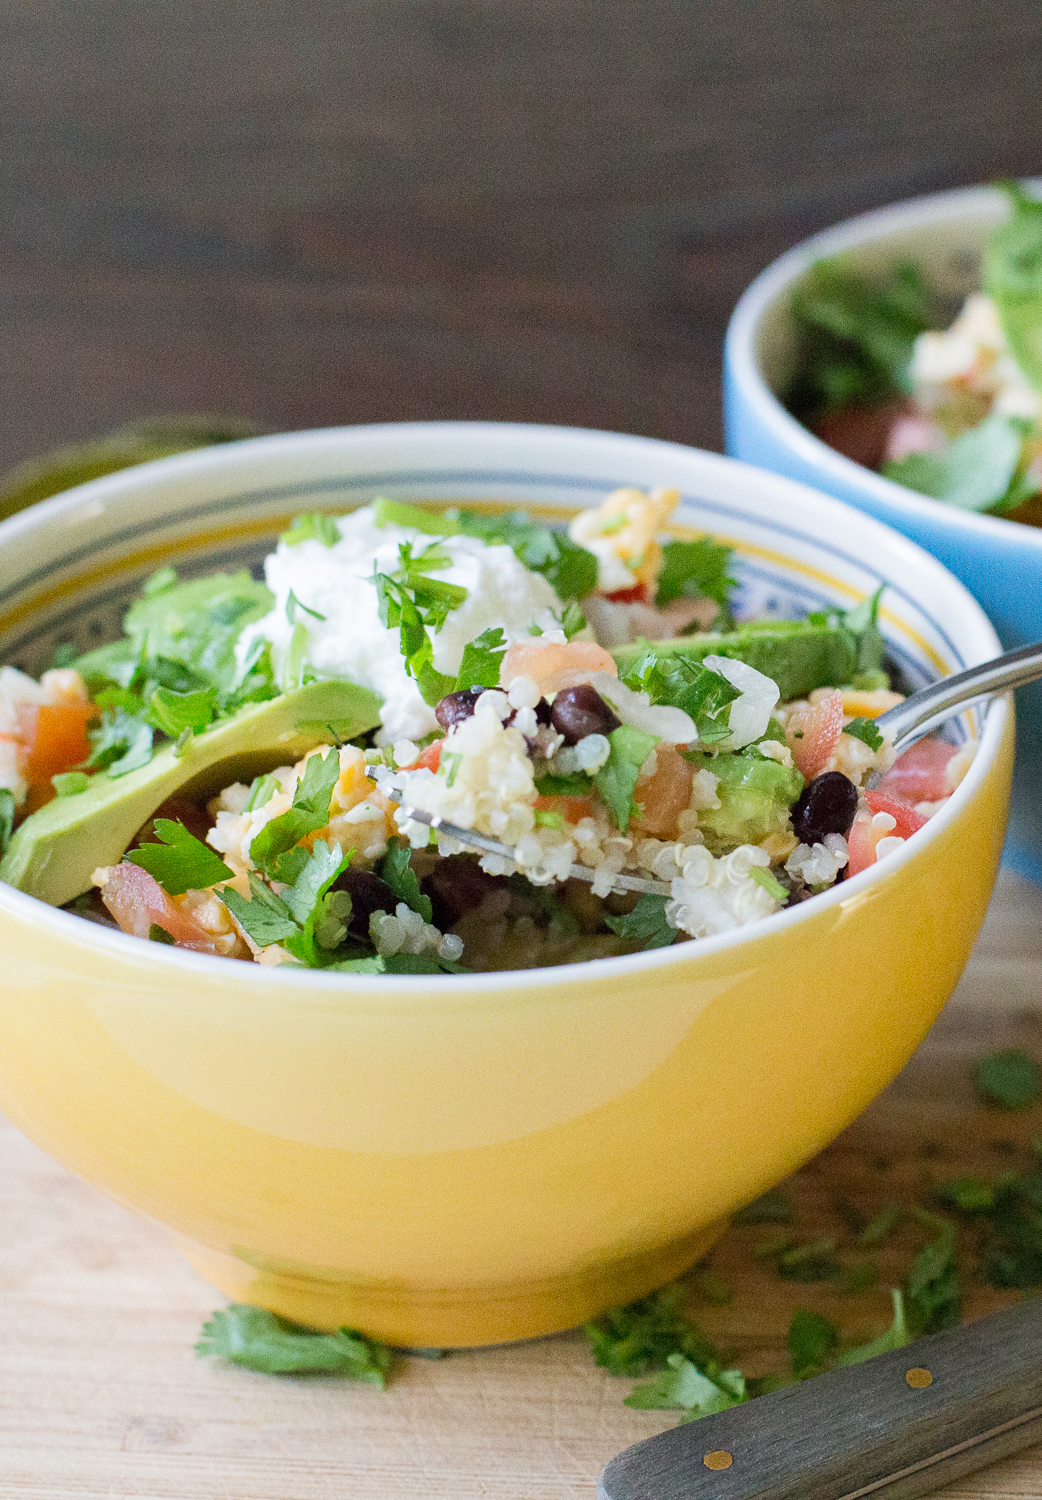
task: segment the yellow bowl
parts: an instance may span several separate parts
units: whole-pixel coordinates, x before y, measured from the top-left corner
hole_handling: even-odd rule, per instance
[[[701,1255],[732,1211],[821,1149],[904,1064],[956,984],[988,904],[1002,844],[1012,761],[1012,711],[1002,700],[980,721],[981,749],[962,787],[906,849],[827,894],[737,933],[654,952],[554,969],[432,979],[281,972],[144,944],[0,887],[0,1106],[45,1149],[120,1201],[170,1226],[191,1261],[226,1294],[321,1328],[349,1324],[394,1344],[475,1345],[555,1331],[665,1282]],[[711,530],[734,540],[744,607],[770,610],[857,600],[886,579],[890,646],[914,681],[985,658],[999,649],[990,625],[964,589],[931,558],[874,521],[789,481],[671,444],[559,429],[433,423],[268,438],[151,465],[76,489],[0,525],[0,635],[4,659],[39,668],[58,640],[111,634],[141,575],[170,560],[187,569],[257,560],[289,513],[362,504],[376,495],[521,503],[560,514],[622,483],[675,484],[686,497],[677,529]]]

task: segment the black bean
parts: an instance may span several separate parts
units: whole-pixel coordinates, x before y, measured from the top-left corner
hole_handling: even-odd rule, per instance
[[[586,683],[562,690],[554,698],[551,711],[551,719],[554,729],[563,736],[567,744],[574,745],[590,734],[607,735],[620,726],[621,721],[591,684]]]
[[[483,871],[474,855],[455,855],[440,858],[422,882],[423,893],[429,896],[432,903],[434,924],[443,931],[447,930],[469,911],[479,905],[491,891],[507,885],[502,877],[494,877]]]
[[[350,894],[352,901],[350,928],[361,936],[368,937],[370,916],[379,910],[394,914],[399,899],[384,881],[370,871],[349,867],[334,882],[333,889],[346,891]]]
[[[828,771],[807,784],[791,810],[793,829],[802,843],[809,845],[822,842],[827,834],[834,833],[846,836],[852,825],[858,804],[858,791],[852,782],[839,771]]]
[[[477,700],[486,689],[480,686],[473,686],[468,689],[457,691],[444,696],[435,706],[435,715],[440,725],[447,731],[473,715]]]

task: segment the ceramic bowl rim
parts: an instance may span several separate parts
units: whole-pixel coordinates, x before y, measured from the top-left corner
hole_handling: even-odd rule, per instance
[[[756,345],[763,316],[783,299],[814,261],[909,230],[971,217],[991,218],[1005,201],[995,186],[977,185],[904,200],[845,220],[805,239],[772,262],[748,286],[734,309],[725,338],[725,371],[762,426],[807,464],[840,483],[906,514],[937,523],[944,518],[955,532],[961,529],[1017,545],[1042,557],[1042,530],[1003,518],[949,507],[894,482],[837,452],[791,415],[767,383],[757,358]],[[1028,190],[1042,198],[1042,177],[1024,180]]]
[[[983,718],[978,750],[966,775],[949,800],[905,848],[819,896],[730,932],[650,951],[539,968],[456,975],[349,975],[254,964],[153,943],[89,922],[0,882],[0,911],[140,967],[155,965],[237,984],[277,985],[288,995],[353,999],[407,997],[410,1005],[424,998],[435,1004],[501,991],[555,990],[600,980],[631,979],[646,972],[690,964],[760,941],[768,941],[886,882],[933,843],[992,775],[1011,712],[1006,697],[993,700]],[[264,436],[162,459],[80,485],[0,522],[0,546],[9,537],[59,519],[67,508],[137,487],[143,474],[156,482],[211,469],[234,469],[236,460],[281,451],[290,455],[350,437],[364,442],[366,436],[446,432],[463,440],[472,432],[507,431],[533,440],[544,434],[595,444],[621,438],[635,446],[697,455],[709,468],[817,507],[840,512],[847,523],[885,536],[928,573],[933,573],[966,612],[962,623],[972,622],[983,649],[998,652],[1001,648],[989,619],[963,585],[929,553],[882,522],[806,484],[718,454],[656,439],[578,428],[534,424],[443,422],[386,424],[318,429]]]

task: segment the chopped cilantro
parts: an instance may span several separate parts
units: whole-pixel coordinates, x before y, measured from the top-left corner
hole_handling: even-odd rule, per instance
[[[249,875],[251,899],[247,900],[231,887],[224,887],[218,894],[245,932],[262,948],[281,941],[296,934],[300,930],[285,904],[255,872],[251,871]]]
[[[843,732],[863,742],[873,751],[877,751],[883,746],[883,737],[871,718],[858,717],[852,720],[844,726]]]
[[[979,512],[991,511],[999,513],[1014,508],[1037,491],[1037,486],[1021,473],[1026,439],[1032,424],[1026,420],[994,412],[976,425],[962,432],[938,452],[914,452],[901,459],[884,462],[881,472],[888,478],[911,489],[964,510]]]
[[[689,1359],[681,1353],[673,1353],[667,1357],[665,1370],[658,1373],[646,1384],[636,1386],[624,1402],[628,1407],[643,1410],[682,1410],[685,1414],[684,1421],[692,1420],[728,1409],[749,1399],[741,1370],[720,1370],[714,1380],[705,1374]]]
[[[153,744],[153,727],[142,718],[120,707],[104,710],[99,726],[88,730],[88,737],[92,744],[92,752],[86,763],[90,767],[106,769],[110,776],[117,777],[150,763]]]
[[[767,1223],[790,1223],[793,1218],[793,1207],[791,1198],[784,1190],[775,1188],[770,1190],[737,1212],[732,1219],[733,1223],[739,1225],[751,1225]]]
[[[306,605],[297,598],[292,588],[288,596],[285,608],[285,612],[288,623],[295,624],[297,620],[297,612],[301,611],[319,621],[325,621],[327,617],[318,611]]]
[[[266,1374],[294,1374],[321,1373],[343,1375],[384,1389],[394,1359],[390,1349],[353,1330],[342,1328],[333,1333],[317,1333],[282,1319],[265,1309],[234,1303],[226,1309],[217,1311],[205,1325],[195,1351],[200,1355],[218,1357]]]
[[[498,516],[465,511],[448,513],[461,533],[479,537],[489,545],[504,544],[510,546],[524,566],[545,576],[562,600],[581,600],[596,589],[598,574],[597,558],[590,552],[572,541],[566,534],[532,520],[521,511]]]
[[[702,1368],[720,1364],[713,1345],[683,1311],[684,1291],[678,1284],[673,1284],[626,1306],[609,1308],[601,1316],[584,1326],[584,1331],[593,1349],[596,1364],[615,1376],[638,1376],[663,1366],[671,1354],[680,1354]]]
[[[587,620],[576,600],[570,600],[560,612],[551,610],[550,613],[569,641],[586,628]],[[540,636],[545,633],[533,618],[527,630],[530,636]]]
[[[535,781],[536,791],[539,796],[588,796],[592,790],[593,782],[588,774],[581,772],[576,772],[563,775],[555,775],[549,774],[537,777]]]
[[[250,855],[255,865],[266,872],[273,873],[279,858],[308,835],[324,827],[329,822],[329,810],[332,791],[339,777],[339,752],[334,748],[323,756],[313,755],[308,758],[303,775],[295,789],[291,806],[286,812],[272,819],[257,832],[250,846]]]
[[[405,841],[392,840],[380,868],[380,876],[399,900],[421,916],[426,923],[432,922],[433,910],[430,898],[421,893],[418,879],[411,865],[411,849]]]
[[[817,262],[803,277],[792,299],[792,312],[800,337],[801,350],[795,378],[786,403],[801,418],[849,404],[873,405],[907,391],[908,368],[916,335],[938,324],[938,309],[916,266],[906,262],[898,264],[882,282],[873,281],[850,268],[844,256]]]
[[[1002,327],[1015,360],[1035,388],[1042,389],[1042,203],[1026,194],[1018,183],[1001,183],[1011,202],[1012,214],[992,233],[983,264],[983,289],[994,301]]]
[[[784,906],[788,900],[790,893],[772,873],[769,869],[757,866],[752,866],[749,871],[749,876],[767,892],[769,896]]]
[[[449,519],[448,513],[378,497],[373,503],[373,524],[381,528],[391,525],[437,536],[449,536],[458,534],[459,529],[455,521]]]
[[[878,1355],[891,1352],[911,1342],[912,1337],[907,1324],[902,1290],[896,1288],[891,1290],[893,1306],[893,1319],[891,1325],[875,1339],[863,1345],[847,1349],[838,1356],[837,1364],[841,1367],[863,1362]]]
[[[565,819],[561,813],[540,809],[536,809],[534,813],[535,826],[550,827],[561,831],[565,825]]]
[[[294,546],[309,540],[315,540],[327,547],[334,547],[340,539],[340,532],[337,522],[332,516],[317,512],[312,512],[297,517],[290,528],[280,536],[280,541],[289,546]]]
[[[614,932],[627,940],[639,942],[645,951],[670,945],[677,938],[677,930],[668,923],[665,916],[666,897],[647,893],[642,895],[631,913],[620,916],[607,915],[604,920]]]
[[[796,1311],[791,1320],[787,1339],[794,1377],[799,1381],[818,1375],[828,1368],[837,1349],[839,1341],[839,1330],[832,1321],[817,1313],[801,1308]]]
[[[658,741],[657,737],[624,724],[609,733],[610,759],[596,774],[593,779],[599,793],[621,832],[625,833],[635,808],[633,793],[642,765]]]
[[[1021,1110],[1029,1107],[1037,1101],[1042,1087],[1038,1065],[1035,1060],[1019,1049],[1002,1049],[988,1054],[980,1059],[975,1070],[974,1079],[978,1091],[989,1103],[1008,1110]]]
[[[206,729],[213,721],[216,709],[216,692],[212,689],[180,692],[164,687],[156,687],[147,706],[150,723],[175,740],[186,728],[196,733]]]
[[[206,890],[220,881],[232,878],[233,873],[216,852],[191,834],[181,822],[159,817],[154,823],[158,843],[145,843],[125,856],[127,861],[147,871],[169,895],[180,895],[189,890]]]
[[[872,1218],[859,1235],[858,1242],[859,1247],[864,1249],[877,1248],[905,1217],[905,1210],[902,1205],[892,1204],[883,1208]]]
[[[660,653],[653,644],[648,646],[624,679],[625,684],[635,690],[648,692],[652,703],[679,707],[695,721],[700,744],[710,745],[727,740],[731,733],[729,725],[730,704],[741,696],[741,692],[720,674],[678,653]]]
[[[655,603],[659,608],[680,598],[709,598],[718,604],[720,613],[713,625],[717,628],[730,628],[731,618],[728,603],[730,591],[736,587],[736,581],[728,575],[733,550],[729,547],[706,536],[693,540],[672,540],[664,543],[662,568],[659,574]]]
[[[392,575],[373,571],[373,581],[377,592],[379,616],[383,625],[400,630],[400,648],[409,674],[414,677],[425,700],[432,705],[454,689],[456,680],[434,669],[433,647],[430,632],[439,632],[449,613],[464,602],[467,596],[466,588],[429,577],[431,572],[451,567],[451,558],[435,541],[414,557],[412,543],[399,544],[399,569]]]
[[[84,771],[70,771],[63,773],[57,773],[51,777],[51,782],[56,794],[60,798],[76,795],[86,790],[90,784],[90,778]]]
[[[961,1307],[961,1293],[955,1261],[955,1227],[951,1222],[915,1209],[914,1216],[928,1227],[941,1228],[937,1238],[928,1243],[915,1259],[905,1289],[909,1318],[918,1333],[929,1333],[957,1325],[960,1319]]]
[[[170,933],[164,928],[156,923],[152,923],[149,929],[148,940],[166,945],[176,945],[176,941]]]
[[[331,892],[330,887],[350,863],[351,851],[344,855],[338,842],[331,846],[317,839],[310,854],[305,850],[290,851],[297,858],[279,861],[278,877],[294,877],[279,896],[254,872],[250,872],[251,899],[247,901],[229,886],[218,893],[251,939],[263,948],[279,942],[303,965],[313,968],[330,966],[345,937],[351,910],[350,896],[345,892]]]
[[[491,627],[465,646],[459,671],[456,679],[455,691],[464,690],[473,686],[493,688],[498,686],[501,661],[506,649],[506,642],[503,630],[497,627]]]
[[[256,778],[251,785],[248,798],[243,811],[253,811],[265,805],[275,795],[281,790],[281,784],[275,775],[264,775]]]

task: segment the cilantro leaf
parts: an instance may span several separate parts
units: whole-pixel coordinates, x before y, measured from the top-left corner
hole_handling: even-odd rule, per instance
[[[642,765],[658,741],[658,737],[624,724],[609,733],[610,756],[608,761],[594,776],[594,784],[621,832],[625,833],[635,808],[633,793]]]
[[[838,1358],[837,1363],[840,1367],[849,1366],[900,1348],[911,1342],[912,1337],[907,1324],[902,1290],[894,1288],[891,1292],[893,1303],[893,1319],[891,1325],[880,1335],[869,1343],[845,1350]]]
[[[730,591],[736,587],[736,580],[728,575],[733,549],[706,536],[693,540],[670,540],[663,545],[663,558],[655,601],[657,608],[681,598],[709,598],[715,601],[725,619],[720,622],[720,628],[729,628],[731,619],[728,604]]]
[[[744,1378],[740,1370],[721,1371],[715,1380],[706,1375],[689,1359],[679,1352],[667,1356],[667,1367],[646,1384],[636,1386],[624,1402],[628,1407],[643,1410],[684,1410],[688,1421],[741,1404],[747,1399]]]
[[[1024,440],[1030,424],[1019,418],[993,413],[949,442],[940,452],[917,452],[883,465],[881,472],[895,482],[961,509],[977,512],[1005,510],[1027,498],[1023,485],[1015,484],[1024,452]]]
[[[791,1198],[783,1189],[772,1189],[737,1212],[732,1218],[732,1223],[740,1225],[750,1225],[766,1223],[790,1223],[793,1218],[793,1207]]]
[[[317,511],[296,517],[290,529],[281,535],[279,540],[290,547],[309,540],[315,540],[327,547],[333,547],[339,542],[341,534],[337,522],[332,516]]]
[[[255,836],[250,847],[250,857],[257,866],[267,872],[272,873],[279,858],[308,835],[324,827],[328,823],[331,794],[339,776],[339,752],[334,748],[323,756],[313,755],[308,758],[304,772],[295,790],[291,807],[285,812],[266,823]]]
[[[917,1333],[928,1333],[958,1325],[961,1314],[961,1294],[955,1259],[955,1226],[950,1222],[916,1211],[915,1216],[928,1224],[943,1226],[937,1238],[926,1245],[915,1259],[905,1287],[908,1314]]]
[[[238,672],[234,648],[243,629],[270,610],[273,600],[268,589],[245,571],[235,574],[216,574],[180,583],[132,604],[123,625],[130,642],[145,658],[161,657],[187,666],[202,674],[209,686],[230,689]]]
[[[597,558],[593,554],[570,539],[567,535],[533,520],[522,511],[499,515],[487,515],[463,510],[454,517],[460,533],[478,537],[490,545],[509,545],[525,567],[546,577],[560,598],[565,601],[582,599],[595,590],[598,576]]]
[[[429,572],[450,567],[451,560],[437,542],[430,544],[418,557],[413,555],[412,543],[406,542],[399,545],[400,568],[392,575],[373,571],[380,621],[390,629],[399,628],[401,650],[408,673],[414,677],[426,702],[433,705],[455,688],[455,679],[434,669],[433,646],[429,632],[440,630],[450,612],[464,602],[468,591],[463,587],[429,577]]]
[[[835,1324],[820,1314],[801,1308],[796,1311],[791,1320],[787,1339],[793,1373],[797,1380],[809,1379],[827,1369],[838,1347],[839,1331]]]
[[[851,736],[863,742],[873,751],[877,751],[883,746],[883,737],[872,719],[863,717],[858,717],[853,719],[843,727],[843,733]]]
[[[1038,1064],[1028,1054],[1018,1049],[1003,1049],[984,1055],[977,1064],[974,1079],[978,1091],[990,1103],[1008,1110],[1018,1110],[1028,1108],[1038,1100],[1042,1085]]]
[[[306,605],[299,599],[291,588],[286,603],[285,612],[288,623],[293,624],[297,623],[297,612],[300,611],[319,621],[325,621],[327,617],[318,611]]]
[[[212,689],[189,691],[177,691],[160,686],[153,691],[148,708],[148,716],[152,724],[170,737],[176,739],[186,728],[199,733],[208,727],[214,719],[216,707],[216,692]]]
[[[277,793],[281,790],[281,785],[277,777],[269,774],[255,778],[250,788],[244,811],[253,811],[265,805]]]
[[[148,934],[148,940],[165,945],[176,945],[176,941],[173,936],[157,923],[151,923]]]
[[[1038,389],[1042,389],[1042,203],[1029,197],[1017,183],[1001,183],[1011,201],[1012,212],[1008,220],[993,232],[985,255],[983,267],[983,288],[995,303],[1001,324],[1014,358],[1030,382]]]
[[[455,689],[459,691],[475,686],[493,688],[498,686],[500,667],[506,648],[504,631],[497,627],[490,627],[465,646],[459,671],[456,678]]]
[[[92,745],[92,752],[86,763],[89,767],[106,768],[111,776],[118,777],[147,764],[151,759],[153,743],[153,727],[142,718],[121,707],[114,709],[106,709],[98,726],[87,731]]]
[[[623,680],[631,689],[648,692],[653,704],[663,704],[680,708],[696,723],[700,744],[709,745],[728,739],[731,733],[729,722],[730,704],[741,696],[741,692],[719,673],[678,653],[662,653],[653,645],[648,645]]]
[[[422,894],[418,879],[411,865],[411,849],[405,841],[395,839],[391,841],[380,869],[380,876],[399,900],[421,916],[426,923],[432,923],[433,910],[430,898]]]
[[[328,846],[324,840],[316,840],[311,853],[292,885],[282,892],[282,900],[301,929],[285,938],[284,948],[309,967],[324,967],[329,961],[328,955],[338,948],[345,937],[352,907],[350,895],[343,891],[330,893],[330,888],[341,873],[348,867],[353,850],[344,854],[339,843]]]
[[[663,1366],[671,1354],[680,1354],[702,1368],[720,1368],[720,1362],[714,1346],[683,1311],[684,1291],[678,1284],[672,1284],[648,1296],[625,1306],[609,1308],[596,1319],[584,1326],[584,1332],[593,1349],[596,1364],[614,1375],[638,1376]]]
[[[7,788],[0,788],[0,855],[5,853],[13,833],[15,812],[15,805],[13,792]]]
[[[373,522],[378,528],[393,525],[427,534],[439,536],[449,536],[459,534],[458,524],[444,511],[438,511],[378,497],[373,503]]]
[[[231,887],[226,886],[217,893],[246,933],[262,948],[284,940],[297,934],[300,929],[286,905],[254,871],[249,872],[251,899],[247,900]]]
[[[843,256],[815,263],[800,281],[792,300],[792,312],[800,338],[799,362],[786,404],[800,417],[851,404],[873,405],[907,391],[909,366],[915,338],[928,328],[939,326],[939,309],[915,265],[899,263],[882,282],[876,282],[852,270]]]
[[[128,862],[146,870],[169,895],[180,895],[189,890],[206,890],[221,880],[232,879],[233,873],[216,852],[190,833],[181,822],[159,817],[154,824],[158,843],[145,843],[125,856]]]
[[[614,932],[623,938],[640,943],[645,951],[670,945],[677,939],[677,930],[666,921],[665,915],[666,897],[645,892],[631,912],[620,916],[607,915],[604,920]]]
[[[593,784],[591,777],[582,771],[560,775],[549,774],[537,777],[534,782],[538,796],[586,796],[590,794]]]
[[[197,1354],[222,1358],[262,1373],[275,1374],[325,1373],[343,1375],[384,1389],[394,1359],[390,1349],[353,1330],[342,1328],[333,1333],[318,1333],[289,1322],[264,1309],[234,1303],[225,1309],[216,1311],[203,1327],[201,1337],[195,1347]]]

